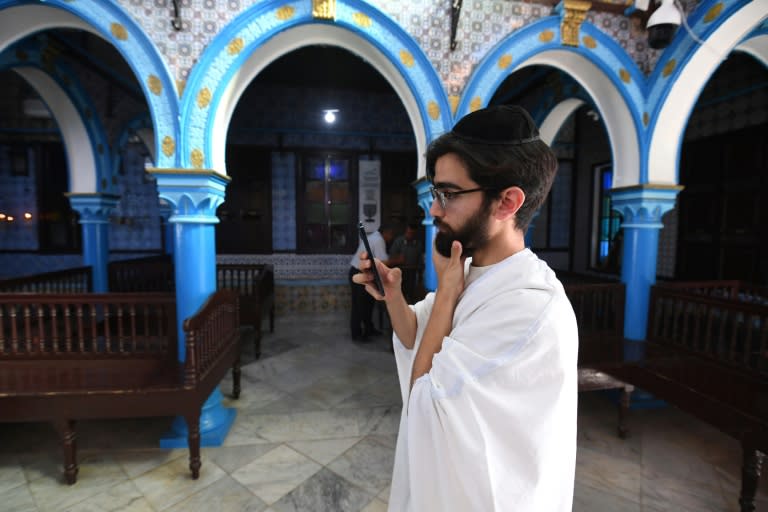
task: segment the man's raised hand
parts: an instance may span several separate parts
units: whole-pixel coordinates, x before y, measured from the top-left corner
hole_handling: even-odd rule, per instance
[[[364,251],[361,255],[358,268],[362,271],[352,277],[353,282],[358,284],[365,285],[366,291],[377,300],[386,300],[402,294],[401,287],[402,274],[400,268],[390,268],[383,263],[379,259],[375,259],[376,267],[379,273],[386,296],[379,294],[374,283],[374,277],[371,268],[371,261],[368,257],[367,252]]]

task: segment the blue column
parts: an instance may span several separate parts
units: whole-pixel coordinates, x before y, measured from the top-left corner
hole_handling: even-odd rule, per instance
[[[216,289],[216,269],[215,224],[219,222],[215,214],[218,206],[224,202],[225,190],[229,178],[212,171],[157,169],[150,169],[150,173],[156,178],[158,191],[161,198],[171,205],[173,212],[169,219],[173,232],[179,352],[179,361],[185,361],[185,342],[182,321],[192,316]],[[218,388],[207,398],[201,413],[200,424],[201,446],[221,446],[235,418],[236,409],[225,409],[222,404],[222,396]],[[187,447],[187,426],[184,418],[176,417],[171,431],[160,440],[160,446],[164,448]]]
[[[656,266],[658,251],[659,230],[663,227],[661,219],[664,214],[674,208],[676,196],[682,188],[678,186],[652,185],[631,186],[610,190],[613,208],[622,214],[623,248],[621,278],[626,287],[625,320],[624,336],[628,341],[625,346],[625,359],[634,361],[643,359],[648,314],[650,287],[656,282]]]
[[[173,207],[164,200],[160,200],[159,210],[162,221],[162,232],[161,234],[165,253],[170,255],[174,254],[175,235],[174,234],[174,224],[168,221],[173,213]]]
[[[425,212],[425,216],[422,223],[425,227],[425,239],[424,243],[425,253],[425,261],[424,284],[427,291],[434,291],[437,287],[437,276],[432,257],[433,243],[437,230],[434,224],[434,220],[429,211],[433,200],[429,191],[431,185],[430,181],[425,178],[421,178],[411,185],[417,190],[417,198],[419,205]]]
[[[79,215],[79,221],[82,227],[83,264],[92,267],[93,285],[93,293],[104,293],[108,291],[108,278],[107,267],[109,259],[109,219],[110,215],[118,203],[120,197],[112,195],[99,193],[73,193],[67,194],[71,206]]]

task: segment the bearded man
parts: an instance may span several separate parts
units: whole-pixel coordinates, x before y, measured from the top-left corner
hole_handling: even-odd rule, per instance
[[[427,173],[433,185],[431,212],[438,229],[432,254],[438,278],[438,289],[413,306],[407,305],[400,290],[401,271],[375,261],[386,291],[382,297],[371,283],[370,263],[363,255],[355,282],[364,285],[373,298],[386,301],[394,332],[393,341],[403,401],[389,504],[390,512],[468,511],[565,512],[572,509],[576,451],[577,373],[578,336],[574,312],[555,273],[525,246],[524,235],[533,215],[547,197],[557,169],[557,159],[540,137],[534,122],[521,107],[494,106],[471,113],[431,144],[427,153]]]

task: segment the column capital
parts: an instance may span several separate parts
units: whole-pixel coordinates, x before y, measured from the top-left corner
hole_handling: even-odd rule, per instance
[[[661,220],[663,215],[674,208],[677,195],[684,187],[675,185],[646,184],[633,186],[614,188],[609,191],[612,202],[612,208],[620,212],[623,217],[622,228],[654,228],[659,229],[663,227]]]
[[[167,221],[174,223],[214,224],[219,222],[216,216],[216,210],[224,201],[226,187],[231,178],[211,170],[175,169],[165,169],[151,168],[146,171],[156,179],[159,196],[171,205],[173,213]]]
[[[159,214],[166,223],[170,217],[173,213],[174,209],[172,205],[165,199],[160,199],[158,207]]]
[[[71,208],[79,214],[81,224],[93,223],[98,224],[105,224],[109,223],[109,218],[112,212],[118,205],[120,197],[115,195],[100,193],[64,193],[69,200]]]

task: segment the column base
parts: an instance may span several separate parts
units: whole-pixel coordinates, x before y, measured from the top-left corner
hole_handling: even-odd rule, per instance
[[[237,412],[235,408],[224,408],[221,401],[222,397],[221,393],[217,388],[208,398],[202,408],[200,419],[200,435],[202,447],[217,447],[222,445],[235,419]],[[188,448],[188,431],[186,420],[178,415],[174,420],[170,431],[162,436],[159,443],[161,448],[167,449],[176,448]]]

